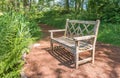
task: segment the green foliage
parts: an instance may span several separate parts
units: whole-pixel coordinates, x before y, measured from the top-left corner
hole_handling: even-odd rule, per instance
[[[29,21],[29,20],[25,18],[25,16],[19,13],[11,12],[13,13],[9,12],[11,13],[4,13],[4,14],[0,16],[0,44],[1,44],[0,47],[0,78],[20,78],[20,73],[22,65],[23,67],[24,62],[22,60],[22,54],[26,52],[28,52],[29,48],[27,47],[36,39],[34,38],[36,33],[40,33],[38,29],[40,29],[36,26],[35,25],[34,21]]]
[[[80,14],[82,15],[77,15],[74,13],[73,12],[68,14],[60,14],[60,11],[56,11],[52,10],[54,11],[43,12],[42,16],[37,20],[40,20],[41,23],[44,23],[57,28],[64,28],[66,20],[66,19],[70,18],[68,19],[72,19],[87,20],[96,20],[97,16],[94,16],[94,14],[85,12],[83,13]],[[115,45],[120,46],[120,25],[118,24],[107,23],[103,23],[102,24],[103,20],[101,20],[101,23],[99,31],[98,40],[98,41],[111,44]]]
[[[114,4],[110,3],[112,4],[106,5],[106,7],[104,7],[102,11],[103,11],[103,14],[102,19],[106,22],[116,23],[120,23],[120,6],[118,7],[119,6],[115,6],[115,4]],[[108,9],[108,7],[109,7],[109,8]]]
[[[51,10],[52,11],[42,12],[40,14],[39,18],[36,19],[39,21],[39,23],[44,23],[54,27],[53,26],[58,28],[63,28],[65,24],[66,21],[66,19],[75,19],[76,18],[76,15],[74,13],[71,13],[70,12],[68,13],[68,12],[66,12],[64,9],[63,10]],[[65,11],[65,12],[64,11]],[[64,13],[63,13],[64,12]],[[64,14],[65,13],[65,14]],[[41,15],[42,15],[42,16]]]
[[[60,19],[56,17],[60,17],[59,16],[58,12],[60,12],[55,10],[53,11],[43,12],[42,16],[36,20],[39,20],[40,23],[45,23],[52,26],[58,27],[59,25],[63,25],[61,24],[64,22],[60,20],[65,20],[66,19],[61,17],[61,19],[59,20]],[[53,21],[55,22],[52,22]],[[57,25],[58,26],[56,26],[56,25]]]
[[[21,69],[24,63],[22,60],[22,56],[24,53],[29,51],[29,50],[28,46],[32,44],[32,42],[40,38],[41,34],[40,33],[40,28],[38,26],[37,22],[33,19],[37,17],[38,16],[34,15],[38,11],[36,11],[37,9],[35,4],[29,5],[29,7],[26,6],[28,6],[26,0],[22,1],[21,0],[17,1],[11,0],[1,0],[0,3],[1,7],[0,8],[0,45],[1,43],[0,48],[0,78],[20,78],[20,75]]]
[[[113,23],[120,23],[120,0],[88,0],[88,8],[87,9],[88,13],[92,14],[90,13],[92,13],[98,18],[104,21],[104,22]]]
[[[120,46],[120,25],[118,24],[104,23],[103,22],[100,26],[99,34],[98,37],[98,41],[100,41],[105,43],[109,43],[115,45]]]

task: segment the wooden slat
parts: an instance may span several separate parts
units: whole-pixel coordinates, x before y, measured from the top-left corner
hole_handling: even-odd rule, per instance
[[[84,59],[80,61],[78,61],[78,64],[82,64],[92,60],[92,58],[90,57],[85,59]]]
[[[57,38],[53,38],[53,40],[58,42],[59,43],[63,44],[69,47],[74,47],[75,46],[75,42],[72,40],[67,39],[69,38],[64,37],[61,37]]]
[[[58,37],[60,38],[53,38],[52,40],[57,43],[64,45],[64,46],[69,48],[75,50],[76,46],[75,45],[75,41],[73,40],[71,40],[67,38],[63,37]],[[79,44],[79,51],[77,52],[82,52],[92,50],[93,49],[91,44],[86,43],[81,41]]]
[[[88,36],[76,37],[72,38],[77,41],[81,40],[85,40],[90,39],[96,36],[94,35],[88,35]]]
[[[90,25],[89,24],[87,25],[83,24],[83,26],[84,26],[86,31],[87,31],[88,34],[89,32],[88,28]]]
[[[65,31],[65,29],[59,29],[55,30],[49,30],[49,32],[58,32]]]
[[[69,20],[68,22],[73,23],[77,23],[90,24],[96,24],[96,21],[88,21],[76,20]]]
[[[92,48],[87,49],[85,50],[86,49],[82,50],[79,50],[78,53],[81,53],[86,52],[94,49]]]

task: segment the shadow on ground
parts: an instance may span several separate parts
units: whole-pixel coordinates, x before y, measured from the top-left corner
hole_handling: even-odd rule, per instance
[[[53,52],[50,48],[45,48],[46,51],[49,52],[50,56],[51,55],[60,62],[59,65],[64,65],[71,68],[74,68],[74,64],[73,66],[74,62],[74,57],[73,56],[69,51],[62,47],[58,46],[54,47],[54,48]]]
[[[55,50],[52,52],[49,47],[50,47],[48,34],[47,36],[43,38],[43,39],[38,42],[40,45],[41,46],[34,47],[32,48],[30,53],[26,56],[26,65],[25,63],[24,68],[25,74],[26,74],[28,78],[120,78],[120,47],[113,46],[108,44],[105,44],[97,42],[96,49],[95,59],[95,63],[94,65],[89,62],[82,65],[80,65],[78,69],[75,69],[74,66],[73,55],[68,51],[63,48],[59,47],[55,47]],[[46,31],[52,28],[50,27],[42,24],[43,30],[47,27],[47,29]]]

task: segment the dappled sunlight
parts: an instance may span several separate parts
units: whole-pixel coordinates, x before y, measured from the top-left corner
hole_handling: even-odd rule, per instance
[[[27,62],[25,65],[25,72],[28,77],[29,78],[39,78],[43,77],[48,78],[58,78],[56,77],[65,78],[119,78],[120,76],[120,56],[120,48],[111,45],[98,42],[97,41],[95,59],[95,64],[93,64],[90,62],[84,63],[86,64],[79,65],[79,68],[77,69],[74,68],[74,59],[73,54],[70,53],[69,50],[66,49],[55,44],[54,47],[54,51],[51,51],[48,35],[37,43],[41,45],[37,47],[33,47],[31,51],[27,56],[26,58]],[[82,56],[89,54],[89,52],[87,52],[83,55],[79,54]],[[48,27],[48,30],[52,28]],[[47,41],[45,40],[47,37]],[[44,27],[43,25],[42,27]],[[45,27],[47,27],[46,25]],[[45,31],[47,31],[46,29]]]

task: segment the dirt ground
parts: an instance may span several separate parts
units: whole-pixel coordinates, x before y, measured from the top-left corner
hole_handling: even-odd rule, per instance
[[[49,39],[49,35],[48,30],[53,29],[55,28],[53,28],[43,24],[40,25],[40,26],[44,34],[42,40],[38,41],[38,43],[35,43],[32,48],[29,54],[27,54],[26,58],[26,62],[24,66],[26,76],[29,78],[120,78],[120,47],[116,47],[108,44],[104,44],[99,42],[97,42],[96,49],[95,59],[95,63],[94,65],[90,62],[80,65],[78,69],[75,69],[74,66],[73,61],[73,57],[71,53],[64,49],[60,47],[55,47],[55,48],[54,52],[51,52],[50,48]]]

